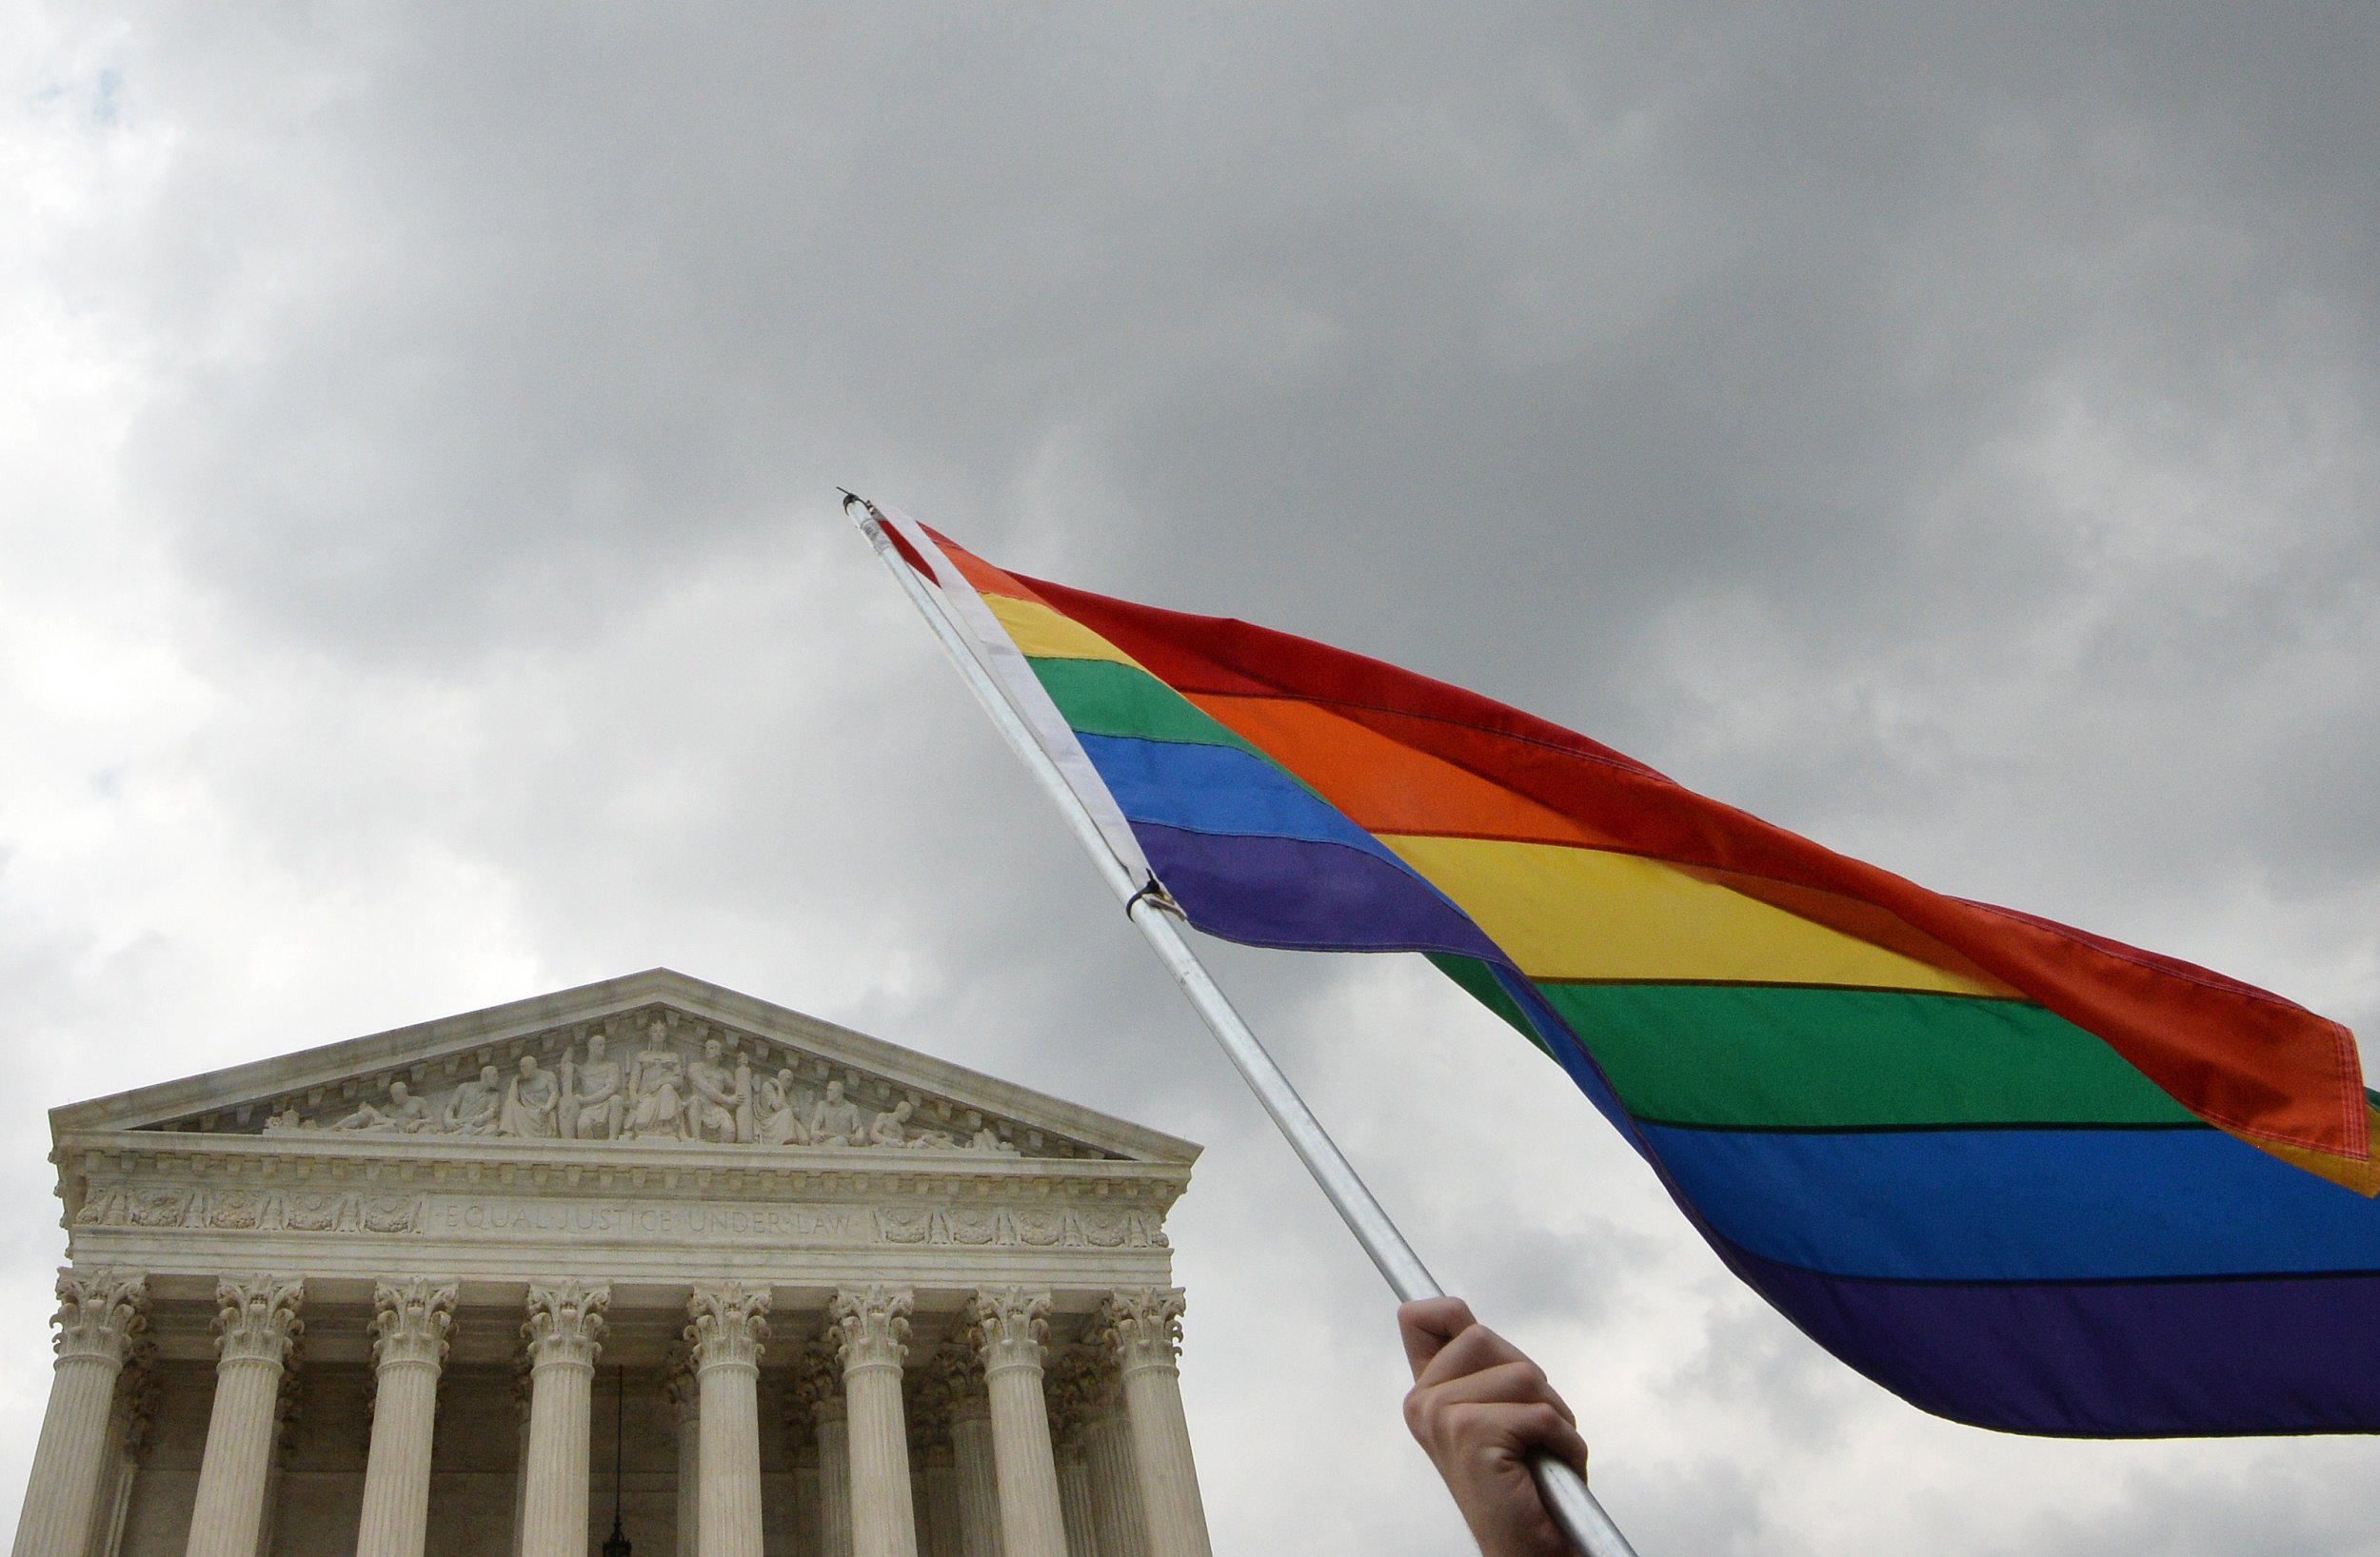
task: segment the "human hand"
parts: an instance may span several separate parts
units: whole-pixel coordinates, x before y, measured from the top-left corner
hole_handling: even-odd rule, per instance
[[[1534,1361],[1478,1321],[1462,1299],[1441,1297],[1404,1304],[1398,1310],[1400,1333],[1416,1382],[1402,1406],[1409,1429],[1437,1467],[1484,1557],[1572,1557],[1573,1548],[1544,1507],[1526,1464],[1530,1452],[1542,1449],[1584,1472],[1589,1451],[1571,1413]]]

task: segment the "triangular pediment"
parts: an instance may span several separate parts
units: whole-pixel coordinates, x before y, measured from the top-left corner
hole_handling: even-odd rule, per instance
[[[1197,1146],[666,969],[653,971],[320,1047],[52,1110],[53,1135],[127,1132],[271,1136],[290,1147],[309,1141],[541,1142],[575,1150],[746,1149],[761,1153],[810,1153],[926,1165],[1061,1159],[1190,1164]]]

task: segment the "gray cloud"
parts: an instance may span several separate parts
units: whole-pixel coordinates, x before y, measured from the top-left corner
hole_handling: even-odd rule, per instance
[[[2380,1019],[2380,380],[2374,35],[2356,6],[2245,19],[2218,6],[1580,7],[975,10],[931,6],[659,10],[246,2],[213,7],[22,8],[0,21],[10,88],[0,142],[27,244],[0,252],[0,1009],[20,1068],[6,1115],[0,1327],[33,1335],[53,1254],[40,1106],[663,961],[1209,1142],[1178,1237],[1194,1305],[1187,1383],[1224,1549],[1402,1554],[1456,1550],[1461,1538],[1393,1416],[1400,1365],[1378,1290],[833,512],[837,482],[901,503],[1002,559],[1094,587],[1306,631],[1476,686],[1605,738],[1697,785],[1935,884],[2083,921],[2262,980],[2370,1030]],[[1621,1146],[1514,1040],[1416,966],[1223,952],[1216,964],[1444,1274],[1548,1360],[1595,1435],[1605,1494],[1654,1551],[2372,1550],[2361,1527],[2319,1514],[2373,1468],[2365,1444],[2217,1446],[2092,1447],[2000,1439],[1920,1419],[1834,1366],[1731,1285]],[[0,1463],[20,1475],[43,1381],[23,1352],[0,1387]]]

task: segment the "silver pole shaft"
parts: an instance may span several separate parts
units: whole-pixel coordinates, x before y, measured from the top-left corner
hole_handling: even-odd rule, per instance
[[[1143,894],[1100,835],[1095,822],[960,631],[892,546],[866,501],[846,495],[844,504],[886,568],[916,608],[995,726],[1065,819],[1094,864],[1246,1082],[1400,1302],[1443,1295],[1441,1289],[1286,1076],[1206,971],[1157,896]],[[1547,1508],[1583,1557],[1636,1557],[1577,1469],[1540,1451],[1531,1456],[1529,1468]]]

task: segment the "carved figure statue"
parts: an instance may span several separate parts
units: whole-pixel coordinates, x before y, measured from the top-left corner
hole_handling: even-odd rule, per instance
[[[761,1145],[807,1145],[811,1137],[799,1104],[793,1071],[782,1068],[773,1078],[764,1079],[760,1084],[757,1106],[756,1137]]]
[[[976,1133],[969,1144],[969,1149],[1009,1155],[1021,1155],[1018,1148],[1000,1137],[990,1126],[986,1125]]]
[[[424,1100],[411,1094],[407,1082],[400,1079],[390,1081],[387,1105],[384,1108],[367,1102],[333,1125],[332,1129],[388,1133],[415,1133],[435,1132],[438,1126]]]
[[[553,1138],[559,1134],[558,1121],[560,1088],[555,1074],[541,1068],[534,1054],[523,1054],[517,1076],[509,1083],[500,1117],[500,1132],[503,1135],[529,1138]]]
[[[686,1106],[686,1134],[689,1139],[733,1143],[739,1139],[740,1114],[749,1119],[749,1066],[739,1065],[733,1073],[724,1061],[724,1046],[722,1040],[713,1036],[704,1042],[703,1057],[686,1067],[685,1076],[690,1092]]]
[[[666,1044],[664,1025],[657,1020],[648,1028],[648,1047],[637,1054],[630,1079],[626,1134],[637,1139],[683,1139],[686,1092],[683,1062],[677,1052]]]
[[[466,1080],[460,1084],[443,1113],[443,1123],[448,1132],[469,1135],[494,1135],[501,1124],[505,1090],[498,1068],[490,1063],[483,1067],[476,1080]]]
[[[911,1102],[903,1097],[892,1110],[877,1113],[868,1131],[868,1143],[873,1146],[902,1148],[910,1144],[904,1126],[915,1111]]]
[[[845,1098],[843,1084],[839,1079],[827,1082],[823,1095],[813,1103],[807,1123],[812,1145],[863,1145],[866,1138],[859,1107]]]
[[[293,1107],[268,1116],[263,1129],[267,1134],[317,1128],[312,1122],[303,1118],[298,1110]]]
[[[622,1064],[606,1058],[606,1036],[598,1031],[587,1037],[585,1062],[575,1067],[563,1109],[563,1134],[580,1139],[614,1139],[621,1133],[628,1104]]]

